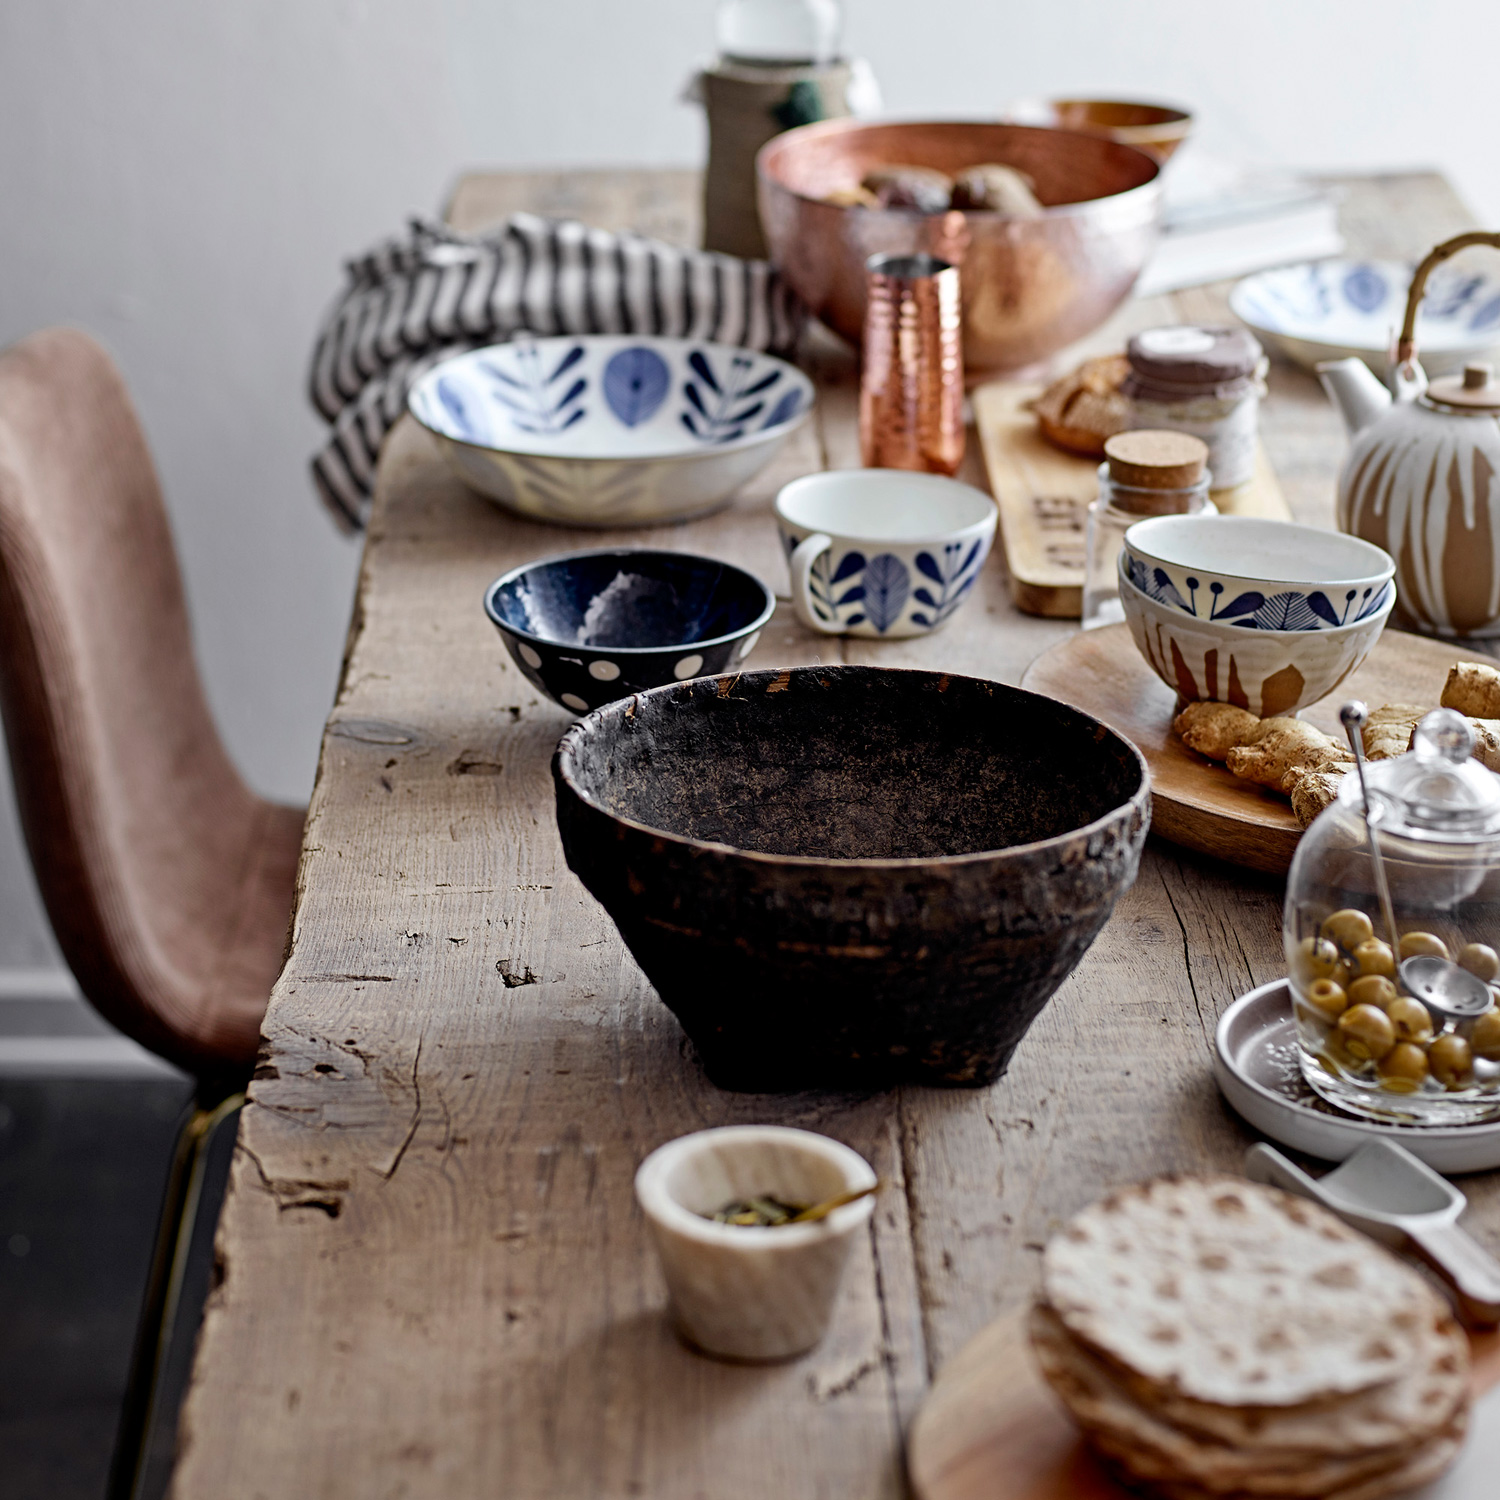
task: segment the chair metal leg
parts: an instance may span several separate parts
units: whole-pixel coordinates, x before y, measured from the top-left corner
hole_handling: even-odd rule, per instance
[[[107,1500],[134,1500],[141,1480],[157,1404],[159,1379],[170,1347],[201,1201],[208,1149],[219,1126],[245,1104],[243,1092],[205,1094],[201,1089],[180,1127],[164,1195],[153,1256],[117,1433],[107,1491]]]

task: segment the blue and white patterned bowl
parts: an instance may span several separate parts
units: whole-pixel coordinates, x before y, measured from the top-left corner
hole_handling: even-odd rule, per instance
[[[716,559],[680,552],[619,548],[570,554],[523,565],[497,579],[485,593],[484,608],[525,677],[555,701],[578,714],[640,691],[732,669],[749,654],[775,609],[775,595],[754,575]]]
[[[1320,362],[1356,355],[1380,372],[1385,368],[1403,320],[1407,296],[1415,266],[1399,262],[1334,259],[1268,270],[1240,281],[1229,298],[1234,314],[1294,362],[1310,370]],[[1429,375],[1452,372],[1479,353],[1500,345],[1500,273],[1449,264],[1436,269],[1429,280],[1418,321],[1417,336],[1422,364]]]
[[[523,335],[510,343],[472,351],[442,362],[414,383],[408,402],[413,417],[433,435],[458,476],[490,498],[532,519],[570,525],[615,526],[677,521],[714,510],[765,465],[812,410],[813,383],[795,366],[767,354],[689,339],[603,335],[537,338]]]
[[[1346,534],[1267,519],[1216,515],[1170,516],[1139,521],[1126,530],[1121,569],[1142,594],[1193,619],[1220,622],[1241,630],[1284,631],[1337,631],[1389,609],[1395,598],[1394,560],[1378,546]]]
[[[1382,633],[1395,600],[1391,591],[1383,608],[1351,624],[1335,629],[1291,631],[1241,629],[1231,620],[1195,618],[1140,591],[1130,580],[1123,551],[1119,567],[1119,595],[1125,619],[1137,648],[1159,678],[1185,702],[1205,700],[1231,703],[1262,717],[1293,714],[1328,695],[1364,661]]]

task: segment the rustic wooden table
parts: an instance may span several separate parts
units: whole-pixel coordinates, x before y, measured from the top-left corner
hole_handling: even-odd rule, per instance
[[[1282,974],[1279,884],[1153,842],[1114,919],[1026,1037],[1007,1076],[989,1090],[745,1096],[713,1089],[601,910],[563,866],[547,762],[568,719],[514,671],[479,606],[484,584],[517,562],[584,543],[646,540],[645,534],[574,535],[512,519],[455,482],[423,433],[404,421],[385,450],[343,674],[307,823],[291,955],[273,996],[218,1237],[218,1271],[185,1410],[174,1494],[182,1500],[312,1497],[875,1497],[903,1492],[903,1432],[937,1368],[987,1320],[1029,1297],[1042,1244],[1064,1218],[1112,1185],[1173,1169],[1235,1168],[1250,1137],[1220,1101],[1208,1067],[1215,1018],[1237,994]],[[772,1368],[728,1367],[688,1353],[665,1326],[663,1285],[631,1192],[636,1164],[661,1141],[711,1125],[753,1121],[802,1125],[848,1141],[891,1183],[853,1260],[831,1335],[812,1356]],[[892,644],[810,637],[783,607],[751,665],[843,660],[939,668],[1009,680],[1073,626],[1019,615],[1010,606],[998,550],[978,596],[945,634]],[[730,557],[787,587],[769,508],[777,487],[806,471],[857,464],[853,361],[819,345],[820,413],[726,512],[648,539]],[[478,175],[460,183],[449,216],[466,229],[522,207],[694,241],[694,178],[669,172]],[[1300,518],[1329,524],[1342,432],[1309,376],[1277,365],[1262,428],[1289,500]],[[1358,252],[1415,256],[1470,221],[1441,178],[1410,175],[1347,182],[1344,230]],[[1224,314],[1224,287],[1128,305],[1089,346],[1116,346],[1133,327]],[[1468,1181],[1475,1235],[1500,1250],[1500,1178]],[[965,476],[984,483],[974,444]]]

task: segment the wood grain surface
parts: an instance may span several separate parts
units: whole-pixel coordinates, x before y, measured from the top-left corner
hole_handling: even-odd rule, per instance
[[[308,821],[288,961],[266,1014],[264,1055],[245,1110],[217,1243],[217,1273],[186,1404],[173,1493],[181,1500],[426,1497],[880,1497],[903,1493],[906,1427],[934,1373],[990,1319],[1030,1298],[1040,1246],[1061,1221],[1110,1186],[1176,1168],[1233,1168],[1250,1138],[1219,1101],[1208,1066],[1215,1019],[1236,994],[1280,975],[1280,883],[1154,842],[1111,923],[1023,1041],[1007,1076],[990,1089],[752,1097],[715,1091],[609,923],[561,863],[547,761],[569,718],[520,679],[479,608],[483,585],[515,562],[584,545],[575,534],[517,521],[456,483],[420,430],[403,421],[387,442],[338,699],[330,717]],[[800,1124],[850,1143],[890,1184],[851,1263],[829,1339],[810,1357],[762,1369],[717,1364],[686,1351],[666,1329],[663,1286],[630,1186],[637,1163],[665,1139],[736,1120]],[[805,634],[782,608],[751,665],[843,660],[942,668],[1015,682],[1034,656],[1075,628],[1015,612],[998,556],[949,630],[912,642],[843,641]],[[858,464],[852,358],[827,339],[808,347],[823,404],[774,465],[715,518],[617,539],[720,553],[788,588],[769,508],[777,486],[804,472]],[[462,228],[526,206],[607,222],[691,223],[693,184],[687,173],[466,178],[451,203]],[[1310,377],[1278,365],[1262,426],[1285,493],[1299,519],[1328,524],[1342,435]],[[1463,211],[1436,178],[1353,183],[1345,206],[1420,253]],[[1117,348],[1128,329],[1185,315],[1224,316],[1223,287],[1127,307],[1090,344]],[[1500,1197],[1490,1177],[1468,1179],[1475,1236],[1500,1250]],[[975,450],[964,477],[984,482]]]
[[[1020,685],[1092,712],[1132,741],[1147,759],[1152,775],[1152,831],[1186,848],[1272,874],[1285,875],[1303,830],[1286,799],[1267,789],[1233,776],[1225,767],[1191,751],[1171,730],[1178,696],[1159,679],[1139,653],[1124,623],[1077,633],[1040,655],[1025,672]],[[1474,659],[1473,648],[1387,629],[1363,664],[1333,694],[1305,710],[1300,716],[1343,741],[1337,708],[1352,698],[1364,699],[1372,709],[1394,702],[1437,706],[1448,670],[1456,661]]]

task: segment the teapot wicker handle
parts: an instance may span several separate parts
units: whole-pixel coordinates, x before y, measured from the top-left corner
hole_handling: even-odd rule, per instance
[[[1396,353],[1397,366],[1406,366],[1412,363],[1416,355],[1415,327],[1418,308],[1424,294],[1427,280],[1432,270],[1462,249],[1475,245],[1486,245],[1500,249],[1500,232],[1470,231],[1443,242],[1431,251],[1419,265],[1411,283],[1402,330]]]

